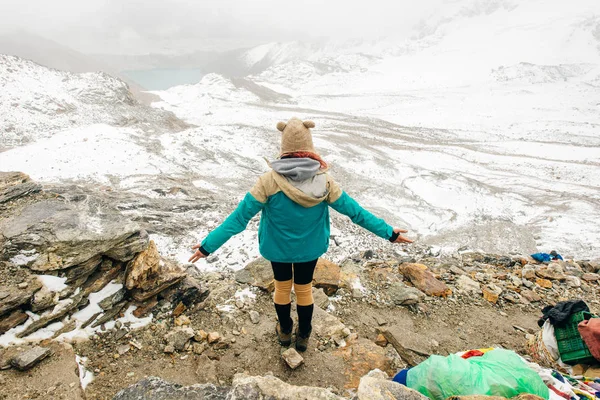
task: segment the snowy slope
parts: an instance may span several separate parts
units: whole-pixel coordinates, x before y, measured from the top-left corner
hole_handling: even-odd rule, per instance
[[[135,124],[145,124],[153,126],[174,127],[182,123],[173,116],[139,104],[133,97],[125,83],[104,73],[71,73],[47,68],[32,62],[13,56],[0,55],[0,147],[10,147],[41,138],[48,137],[62,130],[95,123],[107,123],[112,125],[123,126]]]
[[[438,246],[449,252],[463,247],[488,251],[525,253],[554,248],[570,256],[597,257],[600,238],[600,82],[600,10],[596,1],[578,0],[576,4],[535,0],[525,2],[497,1],[455,1],[419,25],[409,42],[351,42],[314,45],[270,43],[243,53],[243,67],[257,72],[240,80],[209,73],[198,83],[154,93],[162,98],[152,106],[172,113],[196,127],[179,132],[163,131],[148,121],[146,128],[91,125],[96,119],[82,120],[85,125],[0,154],[0,169],[20,169],[45,182],[69,179],[81,182],[99,182],[111,188],[110,197],[127,215],[149,225],[162,251],[185,262],[191,242],[201,239],[224,218],[268,167],[262,158],[276,157],[280,137],[274,123],[295,116],[316,121],[315,145],[330,164],[333,175],[359,202],[394,225],[408,227],[418,242]],[[333,213],[335,241],[329,255],[338,259],[360,250],[393,247],[349,224],[347,219]],[[247,231],[225,246],[206,268],[237,267],[258,254],[256,243],[257,220],[253,220]],[[98,110],[119,102],[118,89],[98,93]],[[35,90],[51,94],[70,92],[50,78]],[[60,120],[40,112],[31,114],[25,124],[50,124]],[[34,95],[18,99],[25,106],[35,100]],[[107,157],[99,157],[86,146],[88,142]],[[94,168],[85,168],[87,159],[93,160]],[[87,103],[76,97],[78,108]],[[38,162],[25,161],[32,154]]]

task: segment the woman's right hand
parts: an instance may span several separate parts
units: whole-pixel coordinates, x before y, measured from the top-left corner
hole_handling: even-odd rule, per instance
[[[394,233],[398,233],[399,234],[398,237],[393,243],[413,243],[413,240],[411,240],[401,235],[401,233],[406,233],[409,231],[402,229],[398,228],[394,228]]]

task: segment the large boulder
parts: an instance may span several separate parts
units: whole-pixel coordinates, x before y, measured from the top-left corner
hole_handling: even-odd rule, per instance
[[[161,292],[167,288],[183,280],[186,275],[184,270],[178,265],[166,259],[162,259],[154,242],[150,241],[148,248],[137,255],[127,266],[125,285],[131,292],[131,297],[138,301],[143,301]]]
[[[235,278],[237,282],[251,285],[270,292],[274,290],[274,278],[271,265],[269,261],[261,257],[253,261],[240,270],[235,273]]]
[[[38,192],[41,190],[41,186],[31,181],[28,175],[20,172],[0,172],[0,204],[6,203],[24,196]]]
[[[319,259],[315,269],[313,281],[314,286],[318,288],[322,288],[328,296],[334,294],[340,286],[340,279],[341,267],[334,263],[325,259]]]
[[[147,246],[147,238],[138,225],[124,218],[118,211],[106,206],[99,200],[92,197],[83,196],[79,201],[66,201],[59,198],[45,200],[25,206],[20,213],[0,222],[0,238],[2,238],[0,258],[14,264],[26,266],[35,271],[48,271],[65,269],[85,262],[102,254],[110,253],[114,257],[124,261],[132,258]]]
[[[428,295],[433,296],[441,296],[445,297],[451,294],[452,292],[446,285],[444,282],[440,281],[429,271],[425,265],[413,263],[404,263],[399,266],[399,270],[414,286]]]
[[[216,400],[343,400],[343,398],[336,395],[327,389],[315,387],[290,385],[273,376],[250,376],[243,374],[236,374],[233,379],[232,386],[227,387],[210,384],[198,384],[187,386],[171,383],[156,377],[148,377],[131,386],[120,391],[114,396],[112,400],[203,400],[207,399]]]

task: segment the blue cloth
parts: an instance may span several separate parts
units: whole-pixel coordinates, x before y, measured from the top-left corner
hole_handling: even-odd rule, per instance
[[[409,369],[405,369],[401,370],[394,376],[392,380],[396,382],[406,386],[407,376]]]
[[[531,254],[531,257],[535,260],[539,262],[550,262],[553,260],[563,260],[562,256],[558,253],[555,257],[547,253],[534,253],[536,254]]]
[[[280,191],[268,197],[266,203],[261,203],[248,193],[232,214],[218,227],[209,234],[200,245],[208,252],[213,253],[234,235],[243,231],[249,222],[258,212],[262,210],[258,235],[260,253],[267,260],[276,262],[291,263],[307,262],[317,259],[327,251],[329,244],[330,229],[329,208],[327,203],[323,202],[311,207],[303,207],[290,199]],[[388,240],[393,234],[393,228],[382,219],[378,218],[363,208],[344,191],[338,200],[328,205],[335,210],[349,217],[355,223],[377,235]]]

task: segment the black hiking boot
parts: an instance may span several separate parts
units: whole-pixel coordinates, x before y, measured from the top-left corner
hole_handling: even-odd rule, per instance
[[[297,351],[302,352],[306,351],[311,331],[310,331],[305,335],[300,333],[299,329],[297,329],[296,332],[296,342],[295,346]]]
[[[279,321],[276,325],[276,331],[280,345],[286,347],[290,346],[291,345],[292,337],[292,327],[290,327],[290,329],[288,333],[286,333],[282,331]]]

